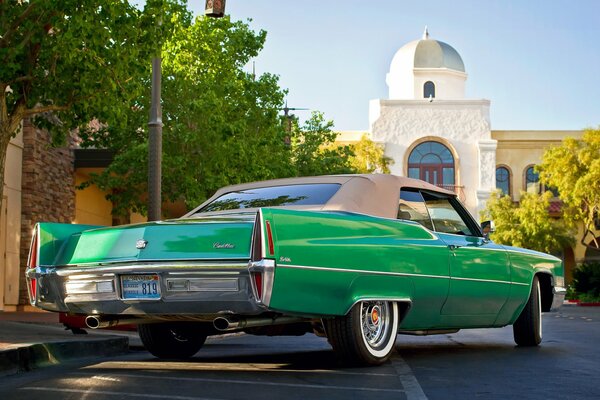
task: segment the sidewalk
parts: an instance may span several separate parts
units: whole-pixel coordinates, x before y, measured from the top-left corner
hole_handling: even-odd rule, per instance
[[[0,312],[0,376],[4,376],[34,369],[72,359],[90,357],[108,356],[125,353],[129,350],[130,338],[133,345],[140,345],[136,332],[100,331],[87,330],[88,334],[74,334],[58,322],[58,314],[45,312]]]

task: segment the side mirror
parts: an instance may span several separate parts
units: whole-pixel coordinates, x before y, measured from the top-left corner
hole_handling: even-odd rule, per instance
[[[481,223],[481,229],[485,238],[488,239],[491,233],[495,232],[495,225],[493,221],[485,221]]]

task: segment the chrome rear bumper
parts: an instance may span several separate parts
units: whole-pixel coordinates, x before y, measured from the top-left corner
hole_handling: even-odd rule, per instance
[[[563,304],[565,299],[566,292],[566,288],[562,287],[557,287],[556,285],[553,289],[553,300],[550,311],[555,311],[559,309]]]
[[[256,300],[251,285],[247,262],[231,263],[213,262],[209,264],[197,263],[114,265],[87,267],[37,267],[26,272],[32,305],[47,310],[92,315],[164,315],[168,314],[211,315],[233,314],[244,315],[256,315],[264,312],[267,308]],[[158,275],[160,288],[160,299],[123,299],[122,275],[153,274]]]

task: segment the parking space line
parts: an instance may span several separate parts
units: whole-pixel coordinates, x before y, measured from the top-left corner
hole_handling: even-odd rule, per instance
[[[96,377],[117,377],[134,378],[160,380],[185,381],[194,382],[207,382],[216,383],[239,384],[265,386],[276,386],[314,389],[337,390],[363,391],[376,392],[404,392],[404,390],[398,389],[390,389],[367,387],[365,387],[329,385],[309,384],[281,383],[251,380],[229,379],[215,379],[207,378],[185,377],[172,377],[155,375],[133,374],[120,374],[98,375],[87,373],[72,373],[72,375],[88,376],[92,379]]]
[[[422,388],[417,380],[408,364],[404,360],[401,356],[397,355],[392,359],[392,364],[395,369],[404,389],[407,399],[408,400],[428,400]]]
[[[105,362],[84,368],[85,369],[127,370],[134,369],[139,369],[169,371],[170,370],[177,371],[179,367],[183,367],[188,371],[254,371],[258,370],[262,371],[273,372],[301,374],[322,374],[341,375],[364,376],[391,377],[397,376],[397,373],[390,373],[358,372],[320,369],[308,370],[279,368],[285,364],[249,364],[246,366],[221,364],[209,365],[189,363],[184,363],[170,362],[166,363],[146,362],[139,362],[130,362],[134,368],[127,366],[124,367],[122,362]]]
[[[180,396],[176,395],[140,393],[135,393],[112,391],[89,389],[72,389],[66,388],[44,387],[24,387],[19,390],[25,390],[49,392],[72,393],[98,395],[102,395],[126,397],[167,399],[178,400],[221,400],[221,399],[201,397]]]

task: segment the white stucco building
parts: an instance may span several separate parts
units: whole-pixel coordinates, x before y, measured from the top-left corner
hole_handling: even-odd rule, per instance
[[[462,58],[456,49],[449,44],[431,38],[426,28],[422,38],[403,45],[393,56],[385,80],[389,89],[388,98],[371,100],[369,106],[370,138],[384,146],[385,154],[393,160],[390,170],[393,174],[421,179],[456,192],[475,218],[479,219],[479,211],[483,209],[493,190],[500,190],[518,203],[523,191],[539,193],[549,189],[543,187],[534,168],[541,160],[546,148],[560,144],[565,137],[582,138],[584,131],[534,130],[492,131],[490,117],[490,99],[465,99],[465,88],[468,76]],[[600,260],[600,251],[582,245],[579,231],[575,245],[564,248],[561,255],[565,261],[566,275],[569,282],[575,263]],[[364,133],[356,131],[340,132],[337,141],[346,144],[357,142]],[[560,198],[553,198],[549,212],[551,216],[560,217]]]
[[[401,47],[393,57],[386,80],[389,90],[389,98],[372,100],[369,107],[369,119],[372,139],[385,144],[386,155],[394,160],[391,170],[393,174],[418,178],[456,191],[474,216],[482,209],[495,186],[496,153],[497,141],[492,138],[489,113],[490,101],[486,99],[465,99],[465,87],[467,76],[462,58],[452,46],[430,38],[426,28],[422,39],[413,41]]]

